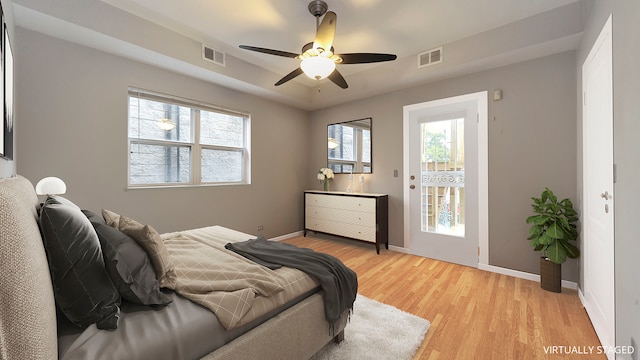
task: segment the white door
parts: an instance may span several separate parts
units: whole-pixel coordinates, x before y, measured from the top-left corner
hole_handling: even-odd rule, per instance
[[[405,244],[413,254],[426,257],[469,266],[477,267],[479,262],[480,226],[480,209],[479,152],[479,121],[480,99],[484,97],[483,110],[486,114],[486,92],[406,106],[404,110],[405,142]]]
[[[611,16],[607,22],[582,67],[583,91],[583,227],[582,231],[584,264],[583,303],[602,345],[607,346],[615,346],[614,259],[614,228],[613,147],[612,47]],[[609,358],[613,359],[615,355],[609,354]]]

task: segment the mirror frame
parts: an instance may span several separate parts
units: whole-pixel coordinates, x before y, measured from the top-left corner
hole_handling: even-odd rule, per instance
[[[327,151],[327,167],[333,169],[335,174],[373,174],[373,154],[372,150],[373,146],[372,118],[370,117],[353,120],[336,123],[328,124],[327,127],[327,135],[328,141],[330,138],[330,130],[332,126],[339,125],[348,126],[349,123],[361,123],[368,120],[369,124],[368,128],[370,133],[370,147],[369,152],[371,159],[369,167],[371,171],[365,172],[361,161],[356,160],[353,172],[337,171],[331,165],[336,162],[328,156],[331,150],[328,146]],[[362,150],[357,153],[362,154]],[[359,128],[364,128],[366,127],[359,126]],[[358,168],[358,164],[360,164],[360,168]]]

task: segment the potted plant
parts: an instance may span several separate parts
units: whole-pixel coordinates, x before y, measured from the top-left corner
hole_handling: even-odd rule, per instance
[[[534,251],[542,251],[540,265],[541,287],[546,290],[554,292],[561,292],[561,264],[565,262],[567,258],[577,258],[580,254],[579,249],[572,242],[577,240],[578,232],[576,223],[579,218],[570,199],[566,198],[560,201],[549,188],[545,188],[540,198],[532,197],[533,202],[532,207],[536,215],[529,216],[526,220],[526,224],[532,224],[528,239]]]

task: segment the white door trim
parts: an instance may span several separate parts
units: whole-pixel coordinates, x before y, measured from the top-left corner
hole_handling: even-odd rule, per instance
[[[459,102],[470,101],[476,101],[478,108],[478,203],[478,229],[479,265],[488,265],[489,256],[488,249],[489,245],[488,240],[488,92],[484,91],[464,95],[403,106],[403,202],[404,224],[404,248],[409,250],[410,240],[410,208],[409,175],[408,171],[409,167],[409,113],[417,109],[428,107],[446,105]]]

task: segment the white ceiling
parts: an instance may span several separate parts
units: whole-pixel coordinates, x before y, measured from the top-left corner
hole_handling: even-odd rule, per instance
[[[573,0],[406,0],[399,1],[378,0],[326,0],[330,10],[337,13],[337,27],[334,45],[337,53],[370,52],[392,53],[402,57],[413,55],[469,36],[495,28],[577,1]],[[101,0],[107,3],[185,35],[206,42],[227,52],[273,71],[285,74],[297,67],[297,60],[268,55],[256,54],[237,48],[241,44],[257,46],[299,53],[303,45],[313,40],[316,28],[315,18],[308,10],[309,0],[236,0],[232,1],[190,0]],[[338,68],[345,75],[353,73],[370,65],[345,65]]]
[[[410,64],[415,68],[416,54],[433,48],[462,41],[504,27],[504,34],[496,32],[496,50],[519,61],[533,57],[577,47],[578,35],[574,30],[545,35],[555,27],[562,28],[562,24],[549,23],[548,17],[538,16],[544,23],[526,29],[537,29],[519,34],[508,29],[509,24],[520,23],[525,24],[529,18],[581,0],[327,0],[329,10],[337,12],[337,26],[334,44],[337,53],[376,52],[397,54],[399,59],[392,63],[337,65],[350,85],[349,89],[343,90],[325,80],[318,82],[301,76],[275,89],[273,83],[298,66],[299,60],[245,51],[237,47],[242,44],[299,53],[303,44],[314,40],[316,20],[308,11],[309,0],[84,0],[82,2],[97,3],[93,8],[108,5],[189,38],[226,52],[229,59],[238,59],[265,71],[264,79],[243,78],[243,74],[233,74],[231,68],[219,72],[236,80],[222,84],[267,96],[300,107],[310,109],[327,106],[400,87],[413,85],[418,80],[436,79],[438,70],[447,76],[454,76],[464,68],[465,72],[481,70],[492,57],[496,65],[510,62],[498,59],[500,54],[492,54],[476,64],[457,64],[458,72],[444,66],[430,69],[431,75],[405,73],[404,65],[394,63]],[[64,2],[70,10],[74,0],[45,0],[49,5],[43,5],[43,0],[14,0],[17,25],[76,42],[78,26],[126,41],[121,34],[114,35],[108,31],[76,19],[84,14],[76,5],[72,15],[64,16]],[[61,32],[62,24],[52,25],[45,29],[43,17],[63,18],[65,24],[74,23],[74,31]],[[109,52],[106,41],[93,40],[92,46]],[[538,45],[533,39],[538,28],[542,34]],[[527,48],[529,55],[513,56],[523,48]],[[87,5],[87,17],[96,16]],[[531,50],[536,47],[547,48],[542,53]],[[298,95],[301,89],[309,89],[306,94]],[[312,94],[321,90],[326,93],[321,96]],[[447,47],[443,53],[447,61]]]

